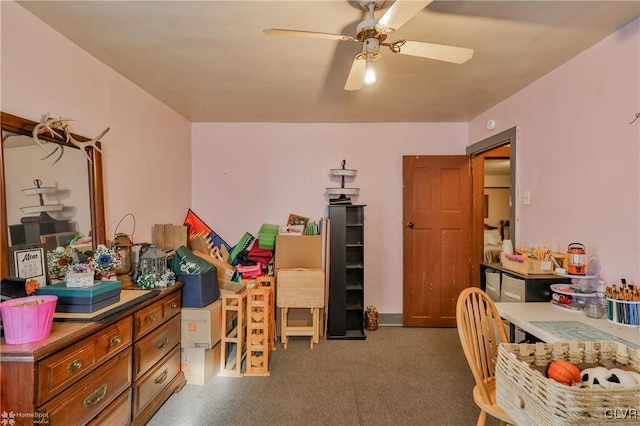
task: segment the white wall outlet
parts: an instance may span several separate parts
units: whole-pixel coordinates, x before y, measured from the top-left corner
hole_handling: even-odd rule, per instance
[[[524,193],[524,205],[530,205],[531,203],[531,194],[529,190],[526,190]]]

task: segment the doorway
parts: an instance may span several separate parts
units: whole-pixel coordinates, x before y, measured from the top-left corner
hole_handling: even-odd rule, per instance
[[[509,158],[509,182],[510,186],[509,193],[510,202],[509,227],[509,237],[514,247],[517,236],[517,225],[518,219],[516,209],[517,192],[516,181],[516,164],[518,131],[518,127],[513,127],[467,147],[466,153],[470,156],[472,167],[472,217],[471,282],[471,286],[480,286],[480,265],[484,260],[484,230],[485,158]]]
[[[480,286],[480,265],[483,261],[484,183],[484,154],[496,155],[509,158],[510,176],[510,237],[514,242],[516,235],[516,176],[517,128],[515,127],[467,147],[466,156],[403,156],[403,326],[434,327],[455,327],[455,303],[460,292],[468,286]],[[436,223],[438,218],[428,216],[435,213],[458,217],[459,223],[442,226]],[[456,159],[455,165],[439,164],[438,160],[447,158]],[[457,208],[452,208],[454,199],[458,201]],[[447,179],[438,179],[443,173],[447,174]]]

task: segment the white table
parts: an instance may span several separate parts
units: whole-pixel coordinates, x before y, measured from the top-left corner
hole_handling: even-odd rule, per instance
[[[516,326],[544,341],[550,343],[558,341],[567,340],[566,336],[559,336],[531,322],[538,321],[576,321],[631,343],[637,347],[640,346],[640,327],[625,326],[616,324],[605,318],[599,319],[588,318],[582,311],[577,311],[555,306],[548,302],[536,302],[516,303],[496,302],[495,304],[501,317],[510,323],[511,341],[514,337],[514,331]],[[582,336],[576,336],[575,340],[583,340]]]

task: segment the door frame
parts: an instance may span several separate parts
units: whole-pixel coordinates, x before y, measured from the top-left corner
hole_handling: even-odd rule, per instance
[[[519,128],[515,126],[471,145],[466,148],[466,154],[470,156],[472,165],[472,219],[471,230],[472,234],[471,265],[471,286],[480,287],[480,265],[484,260],[483,252],[484,196],[484,153],[508,144],[510,145],[510,198],[511,202],[510,211],[510,237],[514,247],[517,235],[518,218],[516,209],[518,192],[516,175],[517,151],[517,142],[519,138]]]

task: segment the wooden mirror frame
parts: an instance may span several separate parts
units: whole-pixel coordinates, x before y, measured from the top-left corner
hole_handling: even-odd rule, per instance
[[[104,204],[102,169],[102,157],[100,152],[90,147],[86,151],[92,161],[87,161],[89,181],[89,193],[90,199],[92,243],[94,248],[99,244],[106,244]],[[6,209],[6,201],[3,142],[0,142],[0,213],[0,269],[0,279],[10,275],[10,263],[8,245],[8,227]],[[1,130],[31,136],[34,128],[39,123],[5,113],[0,111]],[[53,139],[49,135],[43,134],[38,137],[46,141],[63,145],[73,149],[79,149],[73,145],[57,139]],[[90,139],[72,133],[73,138],[80,141],[86,141]],[[100,149],[100,141],[96,144]]]

